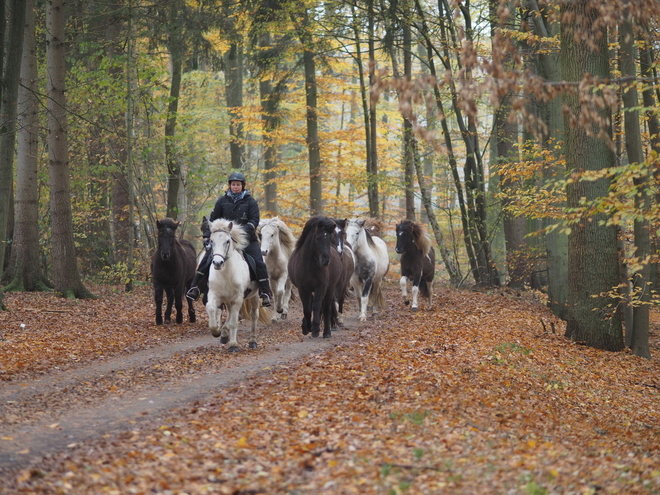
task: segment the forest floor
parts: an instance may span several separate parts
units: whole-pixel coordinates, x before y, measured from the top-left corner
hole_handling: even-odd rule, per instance
[[[0,313],[0,494],[80,493],[375,494],[411,493],[522,494],[660,493],[660,317],[653,315],[650,361],[625,352],[607,353],[565,340],[562,326],[532,293],[458,291],[438,286],[432,309],[413,313],[403,305],[393,275],[386,286],[387,308],[367,322],[357,323],[354,300],[349,301],[347,326],[324,340],[301,336],[299,302],[293,302],[288,320],[259,326],[258,350],[247,349],[247,323],[242,322],[239,334],[240,353],[232,354],[211,336],[201,302],[196,303],[198,322],[155,326],[151,287],[142,287],[130,294],[108,287],[90,286],[98,300],[68,300],[44,293],[6,293],[5,302],[10,311]]]

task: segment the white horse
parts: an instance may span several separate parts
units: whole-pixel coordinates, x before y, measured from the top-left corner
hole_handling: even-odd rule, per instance
[[[249,243],[247,235],[243,228],[239,225],[224,219],[217,219],[210,224],[211,235],[210,239],[213,256],[209,277],[208,301],[206,306],[211,332],[214,337],[221,336],[221,342],[229,344],[228,351],[233,352],[238,352],[237,331],[239,314],[245,301],[251,320],[251,334],[249,342],[249,348],[257,348],[256,328],[260,312],[259,288],[257,282],[251,280],[248,264],[245,260],[242,251]],[[222,309],[223,305],[227,312],[225,323],[222,325]]]
[[[350,280],[358,298],[359,314],[359,320],[364,322],[367,318],[367,309],[373,310],[377,307],[382,310],[385,306],[384,298],[381,289],[381,283],[383,278],[389,270],[389,257],[386,244],[380,237],[373,236],[365,228],[365,220],[351,219],[348,223],[346,230],[346,237],[353,250],[355,266],[354,274]]]
[[[268,270],[270,285],[275,301],[275,310],[281,314],[281,319],[287,319],[292,286],[288,272],[288,261],[295,244],[296,240],[292,232],[284,222],[277,217],[269,219],[261,219],[257,231],[260,241],[262,254]],[[271,321],[278,321],[274,313]]]

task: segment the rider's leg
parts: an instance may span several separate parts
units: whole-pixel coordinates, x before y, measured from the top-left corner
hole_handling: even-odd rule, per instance
[[[206,251],[205,255],[199,265],[192,281],[190,289],[186,292],[186,297],[195,301],[199,298],[200,294],[208,292],[208,280],[209,270],[212,258],[211,251]]]
[[[268,307],[271,306],[272,294],[269,281],[267,268],[263,259],[260,247],[257,241],[253,241],[245,250],[245,252],[254,258],[255,262],[256,273],[258,281],[261,300],[262,298],[262,306]]]

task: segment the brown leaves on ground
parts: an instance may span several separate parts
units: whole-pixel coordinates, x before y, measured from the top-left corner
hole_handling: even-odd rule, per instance
[[[277,367],[198,405],[177,412],[167,421],[115,438],[76,448],[19,475],[11,486],[15,493],[348,493],[657,493],[660,489],[660,391],[657,328],[652,328],[652,361],[623,353],[609,353],[570,343],[562,337],[563,328],[557,323],[557,333],[550,332],[551,314],[541,305],[505,294],[492,295],[443,289],[435,301],[433,310],[410,313],[393,289],[389,291],[389,309],[364,326],[355,344],[338,346],[292,365]],[[85,322],[90,332],[114,319],[103,312],[112,310],[118,320],[131,313],[132,299],[115,294]],[[75,309],[72,320],[98,302],[65,302]],[[128,338],[119,323],[117,341]],[[174,325],[165,332],[181,332]]]

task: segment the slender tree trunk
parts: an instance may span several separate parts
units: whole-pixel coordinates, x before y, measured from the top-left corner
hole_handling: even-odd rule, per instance
[[[179,192],[182,181],[182,172],[177,155],[176,136],[177,115],[181,84],[183,50],[182,41],[182,18],[180,14],[182,6],[181,0],[170,0],[168,19],[168,47],[171,63],[171,79],[170,94],[165,127],[165,157],[168,173],[168,188],[167,195],[166,216],[177,220],[181,212],[179,205]]]
[[[18,97],[18,121],[19,125],[18,140],[15,215],[15,224],[14,247],[8,269],[11,280],[6,290],[25,291],[45,290],[52,287],[41,270],[38,223],[39,219],[38,184],[38,119],[39,103],[37,97],[37,68],[34,0],[26,0],[26,14],[20,83]]]
[[[47,36],[47,50],[48,138],[50,185],[50,206],[52,233],[53,279],[55,290],[64,297],[86,298],[91,296],[81,281],[77,264],[77,256],[74,244],[69,172],[65,86],[66,71],[65,58],[65,17],[63,0],[49,0],[46,8]]]
[[[371,144],[368,150],[367,165],[367,184],[370,216],[376,218],[380,217],[380,205],[378,171],[377,132],[377,119],[376,102],[374,98],[368,98],[369,117],[368,124],[369,140]],[[369,63],[369,88],[375,83],[376,56],[375,58],[375,23],[374,0],[368,0],[368,41]]]
[[[506,78],[502,78],[498,83],[506,86],[497,92],[503,94],[499,100],[499,105],[495,110],[492,138],[493,161],[491,165],[491,173],[495,175],[501,165],[519,161],[517,148],[519,131],[517,123],[509,119],[512,110],[511,101],[515,88],[506,88],[507,82]],[[513,215],[507,208],[507,201],[502,203],[502,224],[505,240],[508,277],[508,285],[513,288],[520,289],[525,285],[528,246],[525,237],[527,232],[526,221],[525,217]],[[498,11],[499,1],[491,0],[489,4],[491,21],[491,37],[493,64],[501,65],[504,71],[511,70],[512,64],[512,50],[508,50],[511,40],[506,38],[502,33],[501,27],[512,25],[514,9],[507,9],[510,15],[500,20]],[[510,194],[521,186],[520,181],[500,181],[498,183],[501,190]]]
[[[266,76],[262,74],[259,82],[263,133],[264,163],[264,210],[273,216],[278,214],[276,173],[277,161],[277,147],[275,141],[275,131],[280,126],[279,111],[279,103],[281,99],[281,90],[279,86],[274,87],[271,75]],[[259,46],[266,51],[270,51],[272,43],[272,33],[264,33],[259,40]],[[275,68],[269,66],[275,64],[271,59],[264,65],[263,70],[267,73]]]
[[[404,172],[405,194],[406,218],[416,222],[415,195],[415,172],[417,164],[415,163],[416,155],[416,141],[413,129],[413,125],[412,121],[404,115],[403,124],[403,140]],[[403,76],[406,82],[412,81],[412,39],[410,21],[410,0],[403,1],[403,16],[402,20],[403,38],[403,50],[404,72]]]
[[[229,41],[229,48],[223,55],[223,61],[225,77],[225,88],[227,107],[230,119],[229,126],[230,142],[229,140],[231,165],[231,170],[242,170],[245,165],[245,141],[242,111],[243,100],[244,51],[242,35],[237,28],[237,8],[234,2],[223,0],[222,5],[224,18],[223,27],[225,34]]]
[[[633,274],[632,295],[634,299],[632,328],[626,328],[626,344],[632,348],[635,355],[650,358],[649,341],[649,307],[651,298],[650,273],[650,243],[648,215],[651,202],[648,175],[644,174],[633,180],[638,192],[635,196],[635,208],[638,215],[634,222],[634,230],[635,256],[641,268]],[[639,115],[639,100],[635,81],[621,88],[624,111],[625,145],[629,163],[640,164],[644,162]],[[624,0],[623,18],[619,30],[621,76],[634,78],[636,74],[633,23],[629,7],[630,0]]]
[[[549,306],[553,313],[564,320],[568,318],[567,310],[568,280],[568,237],[558,229],[554,229],[545,236],[548,267],[548,284]],[[564,122],[562,112],[562,95],[558,95],[548,101],[539,102],[544,120],[548,128],[547,133],[543,138],[543,143],[545,147],[551,150],[556,148],[564,140]],[[553,17],[548,15],[549,7],[548,3],[543,0],[541,4],[536,0],[528,0],[527,5],[532,14],[536,35],[547,38],[557,35],[559,23]],[[540,53],[541,67],[546,80],[557,83],[562,80],[561,67],[558,53]],[[550,181],[554,180],[559,170],[551,170],[544,179]],[[553,220],[545,220],[543,226],[548,227],[556,222]]]
[[[566,329],[566,337],[593,347],[619,352],[623,346],[620,312],[616,310],[616,301],[608,294],[618,283],[617,237],[615,227],[600,224],[606,219],[599,215],[592,218],[584,218],[573,225],[569,239],[569,317]],[[562,13],[563,17],[561,40],[561,51],[563,74],[567,81],[580,81],[588,74],[605,79],[609,75],[608,41],[606,28],[598,27],[598,11],[590,6],[590,0],[564,1]],[[567,168],[570,173],[602,169],[614,166],[614,154],[602,136],[597,136],[599,130],[609,137],[610,123],[610,112],[595,106],[591,108],[592,114],[599,115],[600,121],[591,123],[593,134],[580,124],[581,98],[593,98],[596,94],[580,94],[576,91],[566,95],[565,102],[571,113],[566,115],[566,158]],[[577,208],[584,197],[588,201],[607,195],[609,182],[606,178],[591,182],[576,180],[567,186],[567,200],[569,208]]]
[[[0,95],[0,276],[4,270],[7,248],[8,226],[11,221],[10,216],[12,211],[10,199],[13,195],[13,165],[15,152],[18,87],[22,57],[23,35],[26,12],[25,0],[11,0],[7,51],[7,57],[0,59],[0,69],[2,73],[0,79],[1,90]],[[5,23],[5,15],[0,19],[0,23]],[[0,41],[4,47],[4,36]]]
[[[128,0],[127,39],[126,86],[127,93],[126,124],[126,133],[127,137],[126,146],[126,162],[128,193],[129,198],[128,211],[128,246],[127,259],[128,279],[125,283],[125,289],[128,293],[133,290],[134,255],[135,239],[135,212],[134,162],[133,155],[135,109],[134,100],[135,88],[133,48],[134,44],[133,35],[133,11],[132,0]]]

